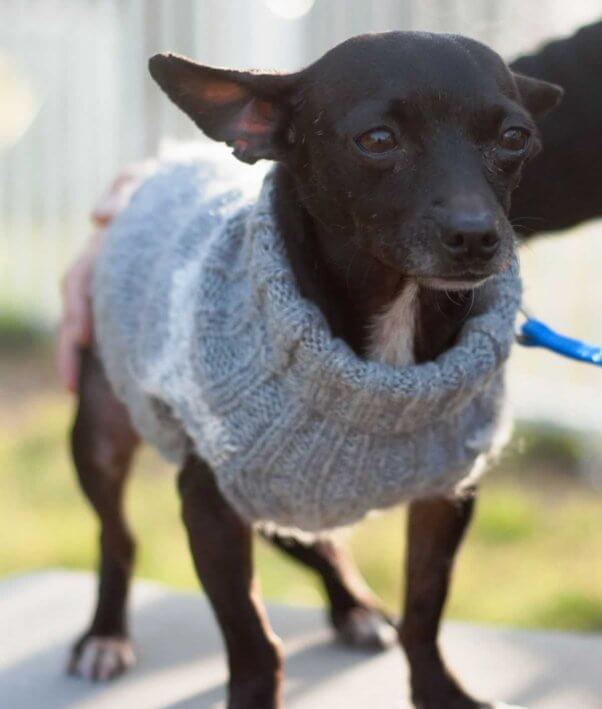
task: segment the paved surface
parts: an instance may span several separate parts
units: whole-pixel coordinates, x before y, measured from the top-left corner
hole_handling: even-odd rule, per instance
[[[94,597],[93,576],[82,573],[52,571],[11,578],[0,584],[0,709],[118,708],[141,709],[164,707],[182,709],[223,707],[225,670],[220,638],[208,607],[201,595],[175,593],[153,583],[137,582],[134,593],[132,626],[138,653],[138,665],[128,676],[108,685],[92,685],[62,674],[69,645],[88,620]],[[602,637],[540,632],[523,632],[450,623],[445,626],[444,643],[452,665],[474,693],[535,709],[602,709]],[[319,610],[272,606],[269,611],[274,627],[284,641],[286,656],[285,704],[288,709],[399,709],[408,706],[405,687],[406,670],[398,649],[372,656],[335,646]]]

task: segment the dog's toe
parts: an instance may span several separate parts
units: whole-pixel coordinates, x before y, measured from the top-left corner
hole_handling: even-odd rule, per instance
[[[77,644],[72,653],[67,672],[75,676],[94,681],[107,681],[116,677],[123,673],[135,663],[135,655],[130,641],[123,637],[105,637],[92,635],[84,638]]]
[[[387,619],[382,613],[374,609],[358,607],[350,611],[336,626],[337,634],[340,641],[349,646],[372,650],[380,650],[390,648],[398,643],[398,633],[392,622]]]

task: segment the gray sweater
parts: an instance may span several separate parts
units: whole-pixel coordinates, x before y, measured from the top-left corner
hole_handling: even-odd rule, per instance
[[[261,186],[256,168],[238,167],[223,152],[215,159],[209,153],[188,161],[166,162],[139,188],[126,209],[112,225],[96,267],[92,291],[97,345],[115,394],[126,403],[137,431],[176,464],[192,449],[212,466],[222,493],[245,520],[312,532],[352,523],[371,511],[421,496],[450,493],[480,469],[501,436],[503,401],[503,368],[511,346],[521,287],[517,265],[486,283],[479,307],[465,322],[456,345],[432,362],[399,368],[358,358],[342,340],[333,337],[319,308],[300,296],[273,214],[271,174]]]

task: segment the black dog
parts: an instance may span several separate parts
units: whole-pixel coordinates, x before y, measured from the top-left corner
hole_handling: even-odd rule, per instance
[[[551,42],[534,54],[521,57],[511,64],[512,70],[560,84],[566,92],[561,105],[537,124],[546,149],[526,167],[521,185],[513,197],[511,220],[514,227],[525,237],[541,232],[559,231],[602,216],[602,81],[602,22],[597,22],[581,29],[572,36]]]
[[[335,48],[306,70],[290,75],[267,75],[207,68],[171,55],[158,55],[149,62],[152,76],[209,137],[233,145],[236,157],[249,162],[264,158],[277,161],[276,213],[300,291],[322,309],[334,334],[343,339],[361,356],[377,356],[397,366],[432,359],[451,345],[472,300],[479,297],[477,286],[509,265],[515,239],[506,215],[524,163],[540,148],[534,121],[558,103],[562,91],[556,86],[512,73],[495,53],[475,41],[455,36],[406,33],[392,33],[357,37]],[[94,353],[85,353],[79,387],[80,403],[73,433],[73,455],[81,483],[102,521],[99,602],[91,627],[74,648],[71,671],[91,678],[106,678],[122,671],[134,659],[127,635],[125,605],[135,546],[122,514],[122,494],[131,458],[138,440],[123,406],[115,399]],[[281,656],[253,586],[251,528],[238,518],[218,490],[211,469],[201,460],[191,455],[178,476],[184,518],[196,567],[224,634],[230,667],[229,708],[266,709],[280,706]],[[455,554],[471,516],[473,495],[452,499],[418,499],[410,506],[405,610],[398,635],[410,663],[412,696],[417,706],[431,709],[488,707],[470,698],[448,672],[437,648],[437,633]],[[344,639],[371,644],[383,636],[384,618],[333,541],[307,545],[273,536],[276,545],[321,573],[329,599],[332,622]],[[458,291],[452,301],[444,291]]]

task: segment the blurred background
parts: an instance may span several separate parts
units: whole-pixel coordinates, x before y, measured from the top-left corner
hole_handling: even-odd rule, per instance
[[[49,566],[91,568],[94,564],[96,525],[74,482],[65,440],[74,402],[60,388],[54,373],[51,336],[58,314],[58,284],[61,274],[89,233],[90,207],[123,165],[155,153],[162,138],[187,139],[199,136],[191,122],[178,112],[147,77],[146,60],[154,52],[169,50],[217,65],[295,70],[352,34],[391,29],[420,29],[463,33],[486,42],[509,59],[602,17],[602,0],[406,0],[53,0],[2,0],[0,7],[0,482],[0,575]],[[514,440],[496,470],[486,479],[477,518],[460,560],[449,611],[455,617],[528,626],[602,630],[602,415],[602,377],[599,370],[565,361],[537,350],[516,351],[511,364],[510,391],[518,422]],[[526,303],[541,319],[574,336],[602,344],[601,296],[598,290],[602,268],[602,225],[593,223],[563,235],[538,238],[522,250]],[[129,502],[139,540],[138,573],[180,587],[197,587],[178,514],[173,478],[152,452],[144,451]],[[373,517],[349,534],[355,553],[368,580],[393,610],[399,606],[403,510]],[[261,545],[258,550],[260,576],[265,596],[293,602],[321,603],[319,592],[311,577]]]

